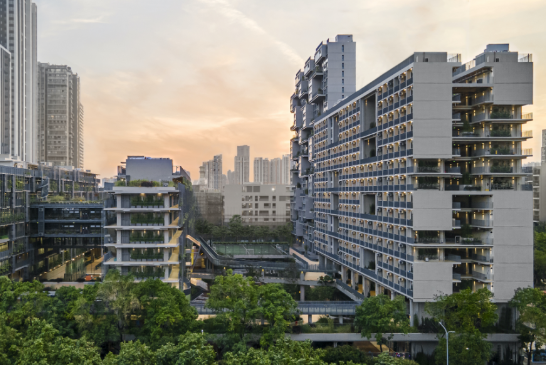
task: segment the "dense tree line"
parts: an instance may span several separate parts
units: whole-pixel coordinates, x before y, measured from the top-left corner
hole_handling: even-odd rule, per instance
[[[182,292],[158,280],[149,280],[136,283],[131,276],[123,276],[111,269],[102,283],[87,285],[82,289],[62,286],[52,297],[40,282],[15,282],[0,276],[0,364],[250,364],[418,364],[413,361],[393,358],[386,354],[373,358],[353,347],[316,349],[308,342],[296,342],[285,338],[297,316],[296,301],[278,284],[260,285],[250,278],[229,271],[215,279],[205,306],[217,311],[218,316],[200,321],[196,311]],[[433,357],[421,357],[421,364],[445,364],[446,345],[443,332],[433,325],[440,321],[451,331],[456,331],[450,337],[450,357],[453,363],[465,365],[484,363],[492,358],[491,345],[485,340],[488,333],[495,332],[498,318],[496,305],[491,301],[492,295],[486,288],[474,291],[467,289],[455,294],[440,296],[426,305],[433,331],[438,333],[440,341]],[[395,333],[417,332],[421,328],[418,322],[410,326],[403,297],[390,298],[381,294],[367,299],[356,309],[355,324],[364,338],[375,340],[382,348]],[[520,313],[514,330],[518,331],[523,349],[529,353],[546,339],[546,296],[538,289],[527,288],[517,290],[509,305]]]

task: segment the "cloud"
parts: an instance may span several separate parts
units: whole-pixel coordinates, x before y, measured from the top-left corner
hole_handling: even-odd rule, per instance
[[[293,63],[299,66],[304,63],[304,59],[299,56],[292,48],[285,43],[277,39],[268,33],[261,27],[259,26],[257,22],[247,16],[240,11],[236,9],[228,2],[224,0],[201,0],[201,2],[206,3],[222,15],[234,22],[239,24],[248,29],[264,37],[275,45],[279,50],[282,53]]]
[[[77,18],[65,20],[55,21],[55,23],[60,24],[86,24],[101,23],[105,23],[104,19],[108,16],[106,15],[100,15],[99,17],[86,19],[82,18]]]

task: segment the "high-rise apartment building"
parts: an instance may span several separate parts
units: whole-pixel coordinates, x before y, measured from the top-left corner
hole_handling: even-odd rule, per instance
[[[264,164],[264,160],[268,160],[261,157],[257,157],[255,158],[254,159],[254,171],[253,169],[254,175],[254,183],[267,184],[269,180],[265,180]]]
[[[542,132],[542,138],[541,142],[542,144],[540,148],[540,162],[542,163],[546,162],[546,129],[543,129]]]
[[[320,265],[341,271],[343,282],[363,298],[378,293],[405,296],[410,316],[423,314],[424,304],[439,293],[450,294],[465,288],[487,288],[493,293],[495,303],[507,303],[516,288],[533,286],[532,194],[530,185],[525,183],[522,162],[532,151],[522,149],[522,142],[533,136],[524,128],[532,117],[522,109],[533,102],[533,67],[531,56],[509,51],[508,45],[488,45],[484,52],[465,64],[460,64],[460,56],[437,52],[417,52],[313,119],[301,118],[304,109],[309,108],[309,97],[298,93],[291,96],[291,110],[295,115],[294,130],[298,133],[291,141],[292,159],[296,160],[292,167],[292,183],[295,189],[291,218],[295,221],[296,235],[319,256]],[[315,77],[314,72],[302,73],[300,86]]]
[[[286,155],[282,155],[281,179],[281,183],[284,184],[290,184],[290,155],[288,154],[284,154]]]
[[[234,159],[234,164],[236,184],[241,184],[248,183],[250,174],[249,170],[250,162],[249,146],[245,145],[243,146],[237,146],[237,154]]]
[[[1,85],[2,93],[0,104],[1,126],[0,133],[1,151],[5,158],[13,158],[17,160],[35,163],[38,159],[37,90],[37,7],[31,0],[1,0],[0,5],[0,44],[3,48],[0,52],[0,65],[2,73]],[[9,75],[9,80],[6,79],[6,71]],[[5,121],[9,117],[9,124]]]
[[[50,162],[54,165],[67,166],[72,166],[83,169],[84,158],[83,121],[83,108],[80,101],[80,77],[72,71],[70,67],[63,65],[51,65],[47,63],[39,63],[38,68],[39,79],[38,83],[39,97],[38,103],[39,107],[39,161]]]
[[[213,157],[213,160],[205,161],[200,168],[203,170],[203,178],[206,183],[207,187],[211,189],[221,190],[225,184],[224,180],[224,176],[222,173],[223,166],[222,165],[222,154]]]
[[[270,180],[269,180],[271,184],[282,184],[282,159],[280,158],[275,158],[270,161]]]

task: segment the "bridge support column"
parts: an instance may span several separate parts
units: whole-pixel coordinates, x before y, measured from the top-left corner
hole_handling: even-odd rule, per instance
[[[313,323],[312,319],[312,315],[310,313],[308,316],[308,324],[312,324]]]
[[[345,285],[346,284],[347,278],[347,268],[343,266],[341,267],[342,275],[342,281]]]
[[[325,265],[325,261],[324,256],[320,255],[319,256],[319,268],[322,269],[326,269]]]
[[[364,278],[363,279],[363,293],[365,298],[367,298],[369,296],[370,288],[370,281],[368,279]]]
[[[303,271],[301,271],[300,274],[300,280],[305,280],[305,275]]]
[[[304,285],[300,285],[300,301],[305,301],[305,287]]]

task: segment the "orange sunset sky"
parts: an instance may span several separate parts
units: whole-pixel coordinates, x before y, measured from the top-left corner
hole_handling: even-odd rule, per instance
[[[193,179],[197,179],[200,164],[218,153],[223,155],[224,174],[232,168],[236,145],[250,145],[251,165],[254,157],[278,157],[289,152],[290,126],[294,120],[289,111],[289,98],[294,89],[294,76],[319,43],[338,34],[353,34],[357,45],[357,88],[361,87],[408,56],[415,51],[443,51],[462,54],[463,63],[469,61],[490,43],[510,43],[511,50],[534,54],[534,106],[525,107],[524,112],[534,112],[534,121],[524,129],[533,129],[534,139],[525,146],[533,148],[534,161],[540,160],[540,129],[545,128],[546,28],[546,1],[523,0],[519,1],[419,1],[399,0],[395,1],[203,0],[35,0],[38,7],[38,61],[68,65],[81,76],[82,101],[85,111],[85,167],[105,177],[113,176],[119,163],[128,155],[143,155],[173,158],[174,162],[190,171]]]

